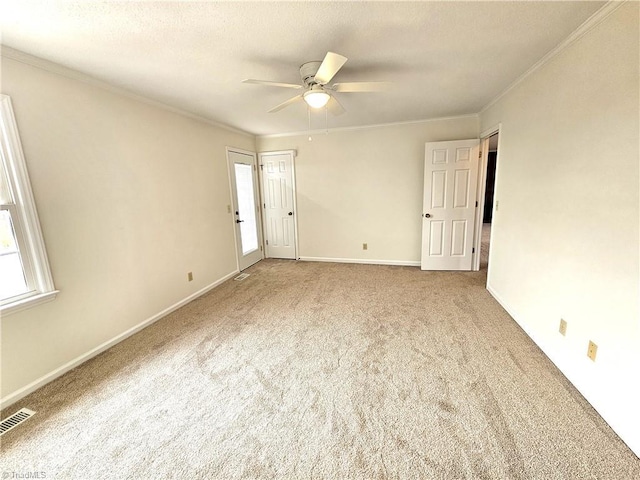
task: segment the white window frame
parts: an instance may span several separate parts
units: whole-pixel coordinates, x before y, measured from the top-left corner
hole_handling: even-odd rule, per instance
[[[11,198],[1,201],[0,208],[10,211],[29,292],[0,301],[0,312],[4,315],[22,310],[54,299],[59,291],[55,289],[29,179],[24,156],[10,97],[0,93],[0,153],[1,161],[0,168],[4,168],[5,179],[8,185]]]

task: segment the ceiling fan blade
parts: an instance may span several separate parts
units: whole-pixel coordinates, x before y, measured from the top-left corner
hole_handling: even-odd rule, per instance
[[[389,90],[391,86],[391,82],[349,82],[345,83],[337,83],[332,86],[331,89],[337,92],[376,92],[385,91]]]
[[[347,60],[347,58],[341,55],[332,52],[328,52],[315,75],[315,81],[322,85],[328,84],[331,80],[344,64]]]
[[[268,113],[275,113],[292,104],[303,99],[302,95],[298,95],[280,104],[268,111]]]
[[[256,84],[288,88],[299,89],[303,88],[302,85],[278,82],[258,80],[252,79],[246,79],[241,81],[243,83]]]
[[[340,102],[333,96],[332,95],[327,104],[327,108],[332,115],[337,116],[342,115],[346,111]]]

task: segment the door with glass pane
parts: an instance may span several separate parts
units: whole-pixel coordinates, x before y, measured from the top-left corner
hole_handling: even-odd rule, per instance
[[[229,169],[231,181],[234,221],[236,232],[236,240],[239,269],[244,270],[263,258],[262,249],[262,242],[260,234],[260,219],[257,189],[256,166],[256,155],[249,153],[232,150],[228,150]]]

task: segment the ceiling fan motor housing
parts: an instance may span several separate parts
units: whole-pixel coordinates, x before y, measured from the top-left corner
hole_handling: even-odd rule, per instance
[[[306,87],[309,87],[316,84],[315,80],[315,76],[322,62],[320,61],[311,61],[313,62],[308,62],[301,65],[299,70],[302,81]]]

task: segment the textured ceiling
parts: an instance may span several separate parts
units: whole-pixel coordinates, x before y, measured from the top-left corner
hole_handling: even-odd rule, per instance
[[[242,79],[251,78],[299,83],[298,65],[311,60],[321,60],[329,50],[350,58],[333,81],[393,81],[393,90],[383,93],[348,93],[336,94],[348,113],[328,119],[330,128],[410,121],[476,113],[599,9],[605,2],[535,2],[163,2],[58,1],[3,0],[0,10],[2,44],[82,72],[119,87],[224,124],[259,135],[306,130],[308,113],[303,102],[269,115],[266,111],[297,93],[293,90],[240,83]],[[312,128],[325,128],[324,113],[313,113]]]

